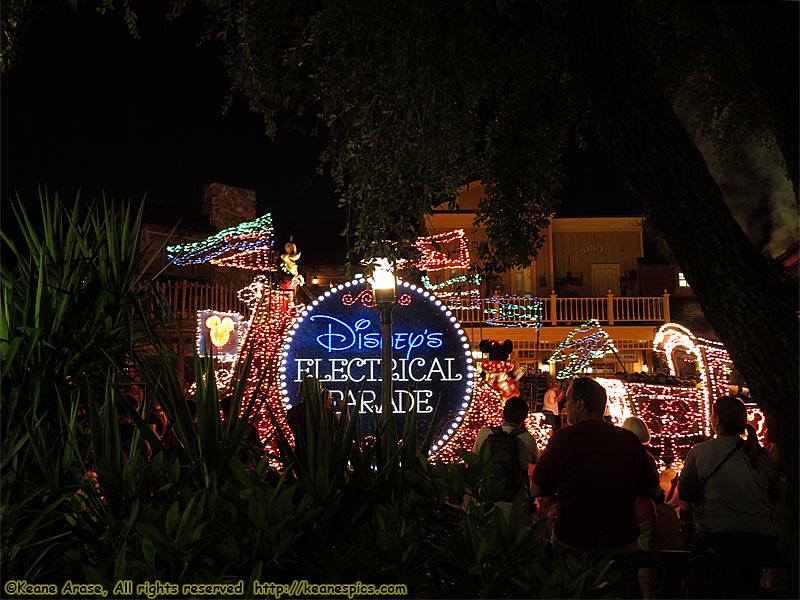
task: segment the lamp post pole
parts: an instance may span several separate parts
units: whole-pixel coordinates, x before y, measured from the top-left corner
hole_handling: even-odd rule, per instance
[[[372,279],[373,291],[375,304],[380,313],[381,329],[381,424],[386,441],[385,448],[389,449],[396,445],[397,436],[392,405],[393,387],[392,376],[393,370],[392,333],[392,311],[396,302],[396,282],[392,267],[386,259],[376,259]]]
[[[379,307],[381,322],[381,406],[382,421],[384,426],[393,415],[393,411],[391,401],[393,395],[392,366],[393,361],[392,338],[392,317],[393,303],[389,302],[381,302]]]

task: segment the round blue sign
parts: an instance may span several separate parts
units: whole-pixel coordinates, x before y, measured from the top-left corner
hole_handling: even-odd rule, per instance
[[[326,292],[305,309],[288,334],[280,369],[281,391],[287,408],[291,408],[302,380],[309,375],[316,377],[331,394],[338,407],[347,405],[352,418],[358,418],[357,429],[361,436],[373,435],[380,420],[381,406],[381,325],[379,311],[374,303],[372,291],[365,279],[357,279]],[[391,401],[398,432],[402,433],[405,416],[416,410],[420,445],[429,427],[433,428],[432,451],[444,445],[461,423],[471,398],[473,383],[473,368],[469,341],[459,323],[443,303],[430,293],[408,282],[401,282],[397,288],[397,304],[392,311],[393,396]]]

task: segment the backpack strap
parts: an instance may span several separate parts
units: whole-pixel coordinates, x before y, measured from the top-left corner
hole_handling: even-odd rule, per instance
[[[520,427],[516,427],[509,432],[505,432],[501,425],[496,427],[490,427],[493,434],[507,433],[507,435],[512,436],[516,436],[522,433],[523,429]]]
[[[740,437],[735,447],[725,457],[708,476],[699,483],[698,487],[698,491],[702,490],[705,485],[722,467],[742,446],[743,442]]]

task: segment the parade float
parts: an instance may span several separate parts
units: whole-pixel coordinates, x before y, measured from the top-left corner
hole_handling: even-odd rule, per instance
[[[239,298],[249,306],[250,316],[208,307],[197,312],[197,348],[199,355],[213,357],[217,384],[224,393],[241,361],[251,359],[244,399],[254,398],[258,431],[267,450],[277,455],[276,423],[291,442],[293,437],[286,423],[286,411],[297,401],[296,394],[304,377],[315,376],[342,408],[357,418],[357,430],[362,439],[375,433],[381,408],[381,321],[371,285],[362,277],[333,288],[306,305],[297,302],[296,289],[304,284],[297,265],[300,255],[294,242],[286,243],[279,258],[273,249],[274,235],[270,215],[225,230],[201,242],[167,247],[169,256],[176,265],[205,264],[256,271],[253,281],[239,292]],[[433,285],[424,275],[421,286],[398,279],[396,303],[393,308],[391,405],[398,431],[402,431],[405,418],[413,412],[418,423],[418,445],[429,428],[433,429],[432,444],[426,450],[434,460],[456,460],[459,449],[471,449],[480,427],[502,423],[503,393],[472,358],[471,343],[450,308],[473,302],[474,291],[458,291],[459,278]],[[733,364],[721,343],[696,337],[682,325],[668,323],[659,328],[652,347],[668,367],[668,372],[649,375],[620,373],[615,377],[595,378],[608,392],[610,418],[618,425],[629,416],[641,417],[651,430],[653,451],[662,463],[680,464],[690,446],[710,436],[710,408],[714,398],[727,394]],[[597,321],[590,321],[573,330],[549,359],[559,379],[567,380],[584,372],[591,360],[616,353],[615,345]],[[463,233],[449,232],[443,239],[421,238],[416,244],[422,256],[416,266],[425,271],[463,268],[471,263]],[[546,440],[550,433],[541,413],[532,413],[525,424],[538,440]],[[762,437],[765,431],[763,413],[756,406],[748,406],[749,419]],[[682,361],[692,360],[694,378],[682,376]],[[527,304],[526,325],[539,328],[538,314],[531,313]],[[487,306],[489,325],[503,308]],[[442,252],[442,244],[454,244],[455,252]],[[464,282],[476,275],[463,275]]]

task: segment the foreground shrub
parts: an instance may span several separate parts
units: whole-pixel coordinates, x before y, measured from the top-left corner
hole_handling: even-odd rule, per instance
[[[0,465],[3,580],[24,579],[35,583],[72,581],[102,584],[110,594],[119,580],[183,583],[244,582],[245,597],[251,597],[255,581],[330,583],[403,583],[412,597],[599,597],[614,593],[607,565],[580,564],[550,553],[518,507],[507,516],[494,509],[492,491],[484,486],[487,457],[465,454],[465,463],[433,464],[412,444],[396,443],[396,433],[382,430],[373,444],[362,444],[346,419],[335,425],[323,416],[318,385],[305,390],[310,428],[307,448],[297,454],[280,438],[282,468],[276,472],[261,449],[250,447],[246,435],[256,398],[244,397],[250,361],[245,359],[229,390],[231,409],[223,419],[212,363],[195,357],[196,421],[188,407],[167,333],[174,324],[157,294],[141,275],[144,270],[136,243],[141,212],[105,203],[68,209],[44,197],[40,201],[41,223],[36,226],[19,201],[14,205],[21,236],[2,236],[14,265],[2,268],[2,311],[0,318],[2,458]],[[154,404],[162,406],[173,427],[179,451],[169,453],[146,425]],[[132,371],[147,394],[142,406],[132,402],[126,391]],[[120,435],[120,414],[134,422],[134,432],[128,441]],[[399,438],[418,439],[413,414]]]

